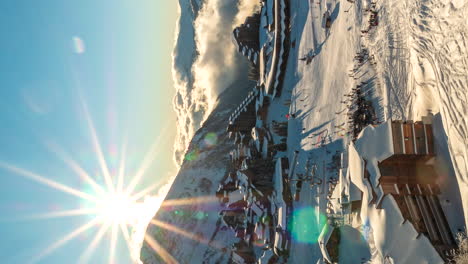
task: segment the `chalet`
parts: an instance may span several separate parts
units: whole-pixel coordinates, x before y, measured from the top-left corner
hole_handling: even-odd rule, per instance
[[[218,197],[223,204],[227,203],[229,200],[228,194],[237,190],[238,190],[238,181],[236,173],[232,172],[230,172],[224,180],[220,183],[216,192],[216,197]]]
[[[256,263],[256,259],[255,254],[252,247],[247,244],[244,240],[240,240],[240,241],[234,244],[232,248],[232,262],[238,264],[252,264]]]
[[[262,2],[261,21],[261,27],[266,28],[271,32],[274,28],[275,17],[274,16],[274,0],[265,0]]]
[[[435,158],[432,128],[431,124],[425,124],[422,122],[408,122],[392,121],[391,127],[393,154],[378,164],[381,175],[379,179],[379,183],[385,193],[393,196],[397,203],[405,219],[409,220],[413,224],[417,231],[427,236],[435,247],[441,252],[449,251],[456,246],[455,241],[452,235],[445,216],[437,196],[440,192],[437,182],[438,176],[432,161]]]
[[[235,149],[230,152],[231,160],[233,164],[237,167],[245,160],[243,159],[251,158],[251,150],[249,146],[242,143],[241,144],[237,144]]]
[[[396,243],[393,247],[388,245],[387,249],[392,248],[389,252],[379,253],[391,255],[397,263],[418,263],[422,261],[420,253],[424,252],[426,259],[432,259],[436,262],[443,262],[448,252],[456,247],[454,239],[438,197],[440,190],[438,183],[439,177],[435,162],[434,140],[431,123],[425,117],[423,122],[401,121],[389,121],[378,126],[368,126],[361,133],[355,142],[350,144],[346,153],[347,161],[341,170],[339,183],[330,199],[339,198],[342,210],[335,210],[346,216],[357,217],[362,224],[368,221],[370,226],[379,230],[379,235],[388,239],[389,243]],[[399,241],[405,241],[405,248],[398,248]],[[356,219],[347,223],[355,222]]]
[[[271,140],[272,142],[272,137],[269,131],[266,129],[254,127],[251,132],[252,142],[252,144],[256,152],[260,153],[262,158],[265,159],[268,157],[268,145],[269,147]]]
[[[338,245],[333,245],[333,243],[329,243],[331,239],[333,233],[335,233],[335,227],[331,225],[327,222],[323,227],[320,234],[318,238],[318,245],[322,254],[323,259],[327,262],[324,263],[335,263],[337,262],[332,262],[332,259],[329,252],[333,252],[333,247]]]
[[[235,110],[231,115],[229,119],[229,123],[227,131],[231,133],[240,132],[246,134],[250,134],[251,130],[256,124],[256,113],[255,106],[256,98],[258,94],[258,89],[255,88],[253,91],[249,92],[248,96],[242,102]]]
[[[274,44],[271,59],[270,68],[268,71],[268,77],[266,78],[265,87],[266,92],[273,97],[281,96],[282,85],[288,59],[290,46],[290,32],[289,9],[289,1],[281,0],[275,0],[274,3],[273,17],[274,33]]]
[[[241,209],[232,209],[228,210],[224,210],[220,213],[222,217],[221,219],[223,220],[224,224],[234,230],[241,227],[245,226],[246,217],[245,212],[245,210]]]
[[[259,52],[260,48],[259,37],[260,17],[260,13],[258,13],[246,18],[245,22],[241,25],[233,30],[232,36],[234,44],[236,45],[238,51],[246,57],[247,57],[249,61],[255,65],[258,65]]]

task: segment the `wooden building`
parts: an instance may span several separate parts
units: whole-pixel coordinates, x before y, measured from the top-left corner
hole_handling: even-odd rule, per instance
[[[391,126],[394,154],[393,159],[397,159],[403,157],[404,159],[413,158],[421,160],[424,159],[429,159],[434,156],[433,138],[432,125],[421,122],[416,122],[408,121],[404,122],[400,121],[392,121]]]
[[[258,93],[257,89],[252,90],[254,91],[249,92],[248,96],[242,102],[235,110],[231,115],[229,119],[229,124],[227,130],[229,132],[240,132],[246,134],[250,134],[251,130],[256,124],[256,110],[255,104]]]
[[[380,176],[379,183],[384,193],[388,195],[392,195],[395,199],[405,220],[410,221],[418,232],[427,236],[443,258],[445,253],[456,247],[456,244],[437,196],[440,192],[437,181],[438,175],[433,163],[435,157],[434,146],[434,139],[432,129],[432,125],[421,122],[410,122],[392,121],[391,126],[391,137],[393,144],[393,155],[379,163]]]
[[[260,13],[258,13],[246,18],[245,23],[235,28],[232,35],[234,44],[236,45],[238,51],[246,57],[247,57],[250,62],[252,62],[255,66],[259,64],[259,58],[260,44],[259,39],[260,17]]]
[[[251,245],[250,245],[246,242],[244,240],[240,240],[240,241],[234,244],[233,243],[232,250],[232,258],[231,256],[232,262],[230,263],[241,264],[252,264],[256,263],[256,258],[255,253]]]

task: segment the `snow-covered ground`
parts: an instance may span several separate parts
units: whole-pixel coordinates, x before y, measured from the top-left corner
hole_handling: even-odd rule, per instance
[[[468,204],[467,153],[468,149],[467,126],[468,119],[467,84],[467,70],[468,54],[466,48],[467,15],[468,5],[463,1],[404,1],[398,0],[378,1],[374,8],[379,17],[378,25],[369,29],[370,12],[365,10],[372,8],[370,1],[307,1],[291,0],[292,10],[292,30],[291,41],[296,40],[296,49],[291,49],[286,76],[286,87],[290,87],[291,104],[290,111],[297,116],[289,121],[288,149],[290,158],[297,149],[299,156],[296,174],[305,174],[307,161],[317,167],[316,177],[324,179],[323,184],[302,188],[300,201],[295,204],[295,208],[312,207],[322,214],[326,214],[328,184],[326,180],[335,174],[328,165],[337,151],[342,152],[350,142],[350,136],[344,132],[348,122],[346,103],[352,88],[364,81],[368,82],[366,89],[373,92],[369,96],[373,104],[379,122],[393,120],[419,120],[430,112],[435,113],[434,126],[438,159],[445,169],[441,182],[442,190],[441,200],[452,228],[455,232],[467,225],[459,215],[463,210],[467,220]],[[300,263],[306,259],[314,263],[322,260],[319,245],[296,242],[292,245],[291,262]],[[371,57],[369,61],[359,64],[354,57],[363,50],[367,50]],[[328,9],[333,23],[328,33],[324,26],[323,15]],[[376,236],[390,246],[396,238]],[[314,54],[311,64],[298,59]],[[368,261],[371,256],[363,249],[361,261]],[[349,259],[339,263],[357,263]],[[385,230],[373,230],[374,234],[378,233]]]
[[[286,82],[293,88],[290,94],[292,101],[290,112],[297,116],[289,121],[289,129],[288,148],[291,157],[293,151],[299,150],[298,165],[295,174],[306,174],[305,165],[308,160],[317,167],[315,176],[321,179],[323,183],[313,186],[303,186],[300,195],[301,199],[294,208],[312,207],[316,213],[315,217],[319,218],[324,215],[326,210],[327,168],[332,156],[336,151],[344,149],[348,140],[344,135],[342,128],[347,120],[346,113],[338,115],[335,113],[344,111],[345,105],[340,103],[353,85],[353,79],[348,76],[348,72],[353,68],[353,58],[358,50],[360,39],[361,14],[357,12],[345,13],[345,10],[353,7],[345,1],[327,2],[291,0],[292,21],[291,41],[296,41],[296,49],[291,49],[286,76]],[[322,254],[318,243],[305,243],[297,242],[292,245],[290,263],[301,263],[305,259],[310,260],[311,264],[322,260]],[[330,10],[332,19],[332,26],[328,36],[323,25],[323,15],[326,10]],[[314,228],[313,235],[318,238],[324,224],[320,221],[310,221],[318,226]],[[315,54],[314,60],[308,65],[299,59],[309,54]]]

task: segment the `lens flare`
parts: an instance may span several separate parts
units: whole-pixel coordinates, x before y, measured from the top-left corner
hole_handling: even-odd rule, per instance
[[[218,137],[216,133],[207,133],[204,139],[204,143],[209,147],[212,147],[216,145],[218,141]]]
[[[200,150],[196,149],[194,150],[193,150],[187,153],[185,157],[185,160],[190,161],[194,161],[198,159],[199,155],[199,151]]]
[[[290,228],[293,239],[298,242],[303,243],[307,243],[312,244],[317,242],[321,232],[326,223],[327,217],[319,213],[318,214],[314,208],[310,207],[306,207],[302,208],[295,209],[292,215],[292,220],[290,223]]]
[[[145,240],[150,247],[160,256],[165,263],[170,264],[179,264],[175,258],[167,252],[167,250],[162,247],[159,243],[150,236],[149,235],[145,235]]]
[[[73,40],[74,49],[75,53],[79,54],[83,54],[85,51],[85,46],[84,42],[80,37],[76,36],[75,36],[72,38]]]

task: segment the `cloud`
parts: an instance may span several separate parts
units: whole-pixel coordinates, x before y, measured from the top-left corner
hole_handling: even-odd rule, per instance
[[[239,3],[239,11],[236,16],[234,25],[237,26],[245,22],[245,19],[249,16],[260,10],[260,1],[250,0],[240,0]]]
[[[183,161],[183,157],[192,137],[215,107],[218,96],[231,84],[240,78],[247,78],[246,73],[247,66],[246,60],[237,53],[231,37],[232,30],[244,21],[246,17],[252,14],[259,5],[259,1],[249,0],[205,0],[202,5],[202,9],[198,11],[199,5],[194,5],[194,1],[180,0],[180,17],[177,29],[177,35],[173,58],[173,77],[176,89],[176,96],[174,100],[174,107],[178,117],[177,123],[178,133],[176,140],[176,147],[175,160],[180,165]]]

